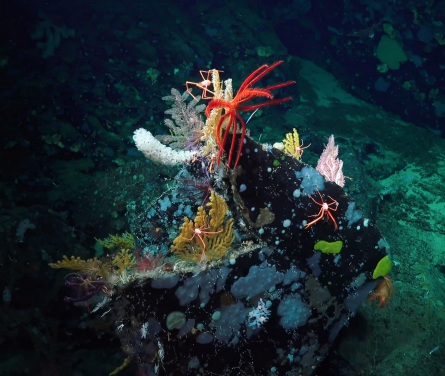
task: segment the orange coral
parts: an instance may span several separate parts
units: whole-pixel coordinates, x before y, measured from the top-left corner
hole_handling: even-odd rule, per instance
[[[394,290],[393,284],[391,280],[388,276],[384,276],[382,280],[376,287],[373,292],[369,295],[368,300],[369,302],[375,300],[379,302],[378,307],[379,308],[387,307],[386,306],[391,298],[393,293],[393,288]]]
[[[208,260],[218,260],[225,256],[235,238],[233,231],[233,218],[229,218],[226,222],[225,218],[228,211],[228,207],[223,197],[211,190],[210,202],[206,206],[211,208],[208,214],[203,206],[200,206],[194,220],[185,217],[183,226],[180,228],[181,232],[175,239],[171,248],[172,252],[180,256],[183,260],[191,262],[202,262],[203,256]],[[199,238],[193,234],[200,234]]]

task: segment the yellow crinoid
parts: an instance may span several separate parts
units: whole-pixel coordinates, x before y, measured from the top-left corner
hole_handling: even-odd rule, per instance
[[[310,144],[304,147],[303,148],[303,143],[302,141],[300,145],[299,135],[296,129],[294,128],[292,133],[287,133],[285,137],[286,137],[283,141],[284,147],[284,151],[288,154],[294,157],[295,159],[300,160],[304,149],[309,148]]]

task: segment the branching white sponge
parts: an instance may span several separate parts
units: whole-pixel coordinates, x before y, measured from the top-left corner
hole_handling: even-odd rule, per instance
[[[192,158],[197,153],[192,151],[177,151],[161,143],[148,131],[142,128],[135,130],[133,138],[136,145],[137,149],[143,153],[145,157],[151,160],[162,164],[171,166],[180,164],[186,162]]]

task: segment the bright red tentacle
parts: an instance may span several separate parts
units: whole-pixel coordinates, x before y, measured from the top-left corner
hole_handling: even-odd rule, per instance
[[[273,94],[268,90],[262,89],[246,89],[238,98],[238,94],[235,98],[237,105],[240,103],[244,103],[244,102],[248,101],[254,97],[258,96],[259,97],[265,97],[271,99],[273,98]]]
[[[230,120],[233,124],[232,135],[232,139],[229,153],[228,166],[230,166],[231,161],[235,143],[236,138],[237,124],[237,115],[235,112],[234,116],[232,116]]]
[[[237,128],[241,125],[242,131],[237,155],[233,169],[237,166],[240,158],[246,131],[246,126],[244,121],[238,111],[248,111],[267,106],[282,103],[293,99],[290,97],[279,99],[273,99],[272,91],[295,83],[295,81],[289,81],[264,88],[251,88],[254,84],[283,62],[282,60],[270,65],[264,64],[249,75],[243,82],[234,98],[230,101],[226,101],[222,99],[212,99],[206,108],[205,114],[208,118],[212,109],[224,109],[225,113],[220,119],[217,125],[216,133],[216,138],[220,149],[218,154],[217,163],[219,164],[230,133],[232,133],[232,137],[227,164],[230,168],[235,147],[236,140]],[[270,99],[268,102],[246,106],[239,105],[254,98],[255,97],[263,97]],[[225,121],[226,125],[223,136],[221,136],[221,131]],[[312,221],[310,225],[316,221]]]
[[[238,154],[237,158],[234,165],[234,169],[238,164],[238,160],[239,161],[243,145],[244,137],[245,139],[246,126],[244,121],[240,115],[238,114],[236,114],[236,116],[239,120],[242,128],[242,132],[239,143]]]
[[[278,61],[265,69],[254,78],[250,80],[247,84],[245,80],[242,86],[244,90],[251,86],[258,81],[272,70],[283,62],[284,61]],[[240,90],[241,92],[241,87]]]
[[[242,92],[247,86],[250,86],[250,81],[256,77],[254,76],[260,72],[260,71],[268,68],[269,66],[266,64],[264,64],[249,75],[243,82],[240,87],[238,91],[238,93]]]
[[[237,106],[237,110],[242,111],[250,111],[259,108],[271,105],[273,105],[281,103],[292,100],[292,97],[287,97],[280,99],[272,100],[268,102],[258,104],[249,106]]]
[[[233,120],[233,115],[232,113],[228,113],[223,116],[225,117],[230,116],[227,124],[222,142],[219,142],[219,146],[220,148],[217,161],[218,165],[219,165],[221,157],[224,151],[224,146],[226,143],[228,136],[230,133],[231,124]],[[221,129],[221,127],[218,128]]]
[[[210,116],[210,112],[212,109],[219,108],[223,108],[228,106],[229,104],[225,101],[222,99],[212,99],[208,104],[206,107],[205,114],[208,118]]]
[[[273,90],[281,88],[286,86],[291,85],[296,83],[296,81],[287,81],[287,82],[279,84],[273,85],[262,90]]]
[[[216,131],[217,142],[220,147],[220,149],[222,149],[221,146],[221,140],[220,136],[221,128],[225,118],[226,118],[230,115],[227,113],[223,115],[222,115],[218,123]],[[219,163],[219,158],[218,160],[218,165]],[[221,150],[220,151],[221,154]]]

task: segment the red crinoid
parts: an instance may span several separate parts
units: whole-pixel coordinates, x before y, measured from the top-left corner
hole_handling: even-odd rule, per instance
[[[252,86],[272,70],[284,61],[279,61],[269,66],[265,64],[249,75],[240,87],[235,97],[230,101],[226,101],[222,99],[214,99],[206,106],[206,116],[209,117],[212,109],[217,109],[225,108],[225,113],[221,117],[218,123],[216,132],[217,140],[220,148],[218,156],[218,165],[224,150],[224,146],[228,138],[230,131],[232,132],[232,139],[228,159],[228,166],[230,167],[235,144],[236,134],[238,127],[238,122],[242,128],[242,133],[239,142],[238,153],[233,168],[237,166],[241,153],[243,142],[245,135],[245,123],[238,111],[251,111],[261,107],[272,105],[288,101],[292,99],[291,97],[273,100],[263,103],[247,106],[242,104],[250,100],[255,97],[265,97],[271,99],[273,98],[272,90],[281,88],[295,83],[295,81],[290,81],[283,83],[270,86],[266,88],[252,88]],[[222,141],[221,138],[221,129],[226,119],[228,119]]]

